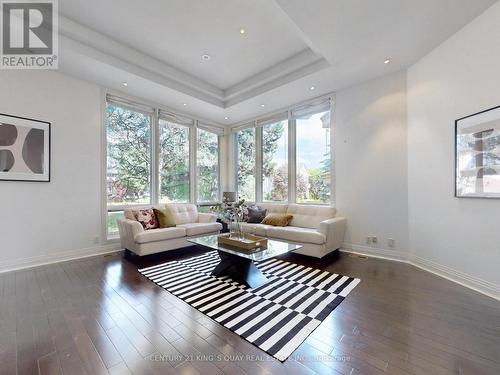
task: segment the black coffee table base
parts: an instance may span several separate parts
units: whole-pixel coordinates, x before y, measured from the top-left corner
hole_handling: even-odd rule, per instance
[[[235,280],[246,285],[251,288],[256,288],[265,284],[269,281],[264,275],[256,266],[252,260],[225,252],[219,250],[218,253],[221,260],[212,272],[212,276],[229,276]]]

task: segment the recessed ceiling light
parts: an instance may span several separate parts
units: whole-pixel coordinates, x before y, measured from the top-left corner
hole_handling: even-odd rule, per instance
[[[183,106],[187,106],[187,103],[183,103]]]
[[[265,107],[265,104],[263,104],[259,105],[263,108]]]
[[[311,86],[310,89],[311,91],[315,90],[316,87],[315,86]]]
[[[223,118],[226,120],[228,120],[230,118],[226,116],[226,117]]]
[[[241,35],[245,34],[246,32],[247,31],[243,28],[239,28],[241,29],[239,31]]]
[[[388,64],[392,61],[390,59],[386,59],[384,62],[384,64]]]
[[[122,85],[126,87],[128,86],[128,83],[126,82],[122,82]]]
[[[211,59],[211,56],[207,54],[203,54],[202,57],[203,60],[207,61]]]

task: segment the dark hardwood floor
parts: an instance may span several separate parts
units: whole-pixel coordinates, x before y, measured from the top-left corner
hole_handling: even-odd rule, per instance
[[[89,258],[8,273],[0,274],[0,374],[114,374],[229,374],[426,374],[500,374],[500,302],[405,264],[375,259],[362,259],[343,254],[320,263],[295,255],[290,256],[291,260],[342,274],[360,278],[361,282],[341,304],[285,363],[279,362],[146,279],[136,269],[193,253],[197,249],[188,250],[140,259],[124,259],[121,253],[106,257]]]

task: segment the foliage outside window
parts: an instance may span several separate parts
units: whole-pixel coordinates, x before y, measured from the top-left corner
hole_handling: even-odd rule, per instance
[[[151,149],[150,145],[151,131],[151,116],[138,112],[112,105],[108,105],[106,109],[107,153],[107,199],[108,205],[140,204],[151,202]]]
[[[256,169],[255,171],[256,156],[255,152],[256,148],[255,141],[256,139],[254,127],[249,129],[241,130],[236,135],[237,159],[237,185],[239,197],[246,200],[246,201],[255,202],[255,177]]]
[[[122,218],[124,206],[141,205],[174,202],[190,202],[193,195],[198,202],[217,202],[219,198],[219,135],[203,129],[197,129],[187,124],[196,125],[195,121],[183,118],[176,124],[176,115],[170,121],[163,117],[161,112],[143,105],[108,96],[108,101],[105,112],[106,144],[107,155],[106,162],[106,185],[107,205],[106,226],[108,238],[118,235],[117,219]],[[195,164],[191,158],[194,152],[197,146],[196,171],[191,169]],[[197,131],[196,143],[191,142],[191,131]],[[196,186],[191,186],[191,173],[195,173]],[[153,154],[153,145],[159,145]]]
[[[116,211],[114,212],[108,212],[107,217],[107,227],[108,235],[118,235],[118,225],[117,221],[118,219],[122,219],[124,216],[124,212],[122,211]]]
[[[325,204],[330,202],[331,163],[330,134],[330,112],[328,111],[307,116],[296,120],[296,203],[321,204]]]
[[[278,202],[288,201],[288,126],[287,121],[280,121],[280,122],[269,124],[262,127],[262,153],[263,157],[262,166],[262,187],[263,201]]]
[[[190,198],[190,183],[189,160],[190,156],[189,149],[189,128],[184,126],[160,119],[159,121],[160,137],[159,163],[160,179],[160,203],[179,202],[188,202]]]
[[[197,197],[198,202],[215,202],[219,200],[219,137],[215,134],[198,128],[197,139],[197,178],[198,182]]]

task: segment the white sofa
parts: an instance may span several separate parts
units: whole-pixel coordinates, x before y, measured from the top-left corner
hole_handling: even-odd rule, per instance
[[[302,245],[304,247],[294,252],[318,258],[322,258],[329,253],[340,248],[343,242],[346,223],[345,217],[335,217],[336,213],[336,209],[332,207],[291,204],[270,204],[261,203],[256,206],[267,209],[267,213],[291,214],[293,218],[289,226],[283,227],[272,226],[263,224],[245,223],[241,224],[243,231],[274,239],[295,243]]]
[[[176,226],[174,227],[144,230],[142,224],[135,220],[131,220],[131,210],[126,210],[124,214],[125,218],[118,220],[119,233],[122,247],[140,256],[186,247],[194,245],[186,240],[189,237],[193,237],[205,235],[218,234],[222,228],[221,224],[216,222],[216,215],[207,213],[198,213],[197,208],[194,204],[165,204],[154,208],[166,208],[172,212]],[[140,207],[143,208],[152,208],[150,207]]]

